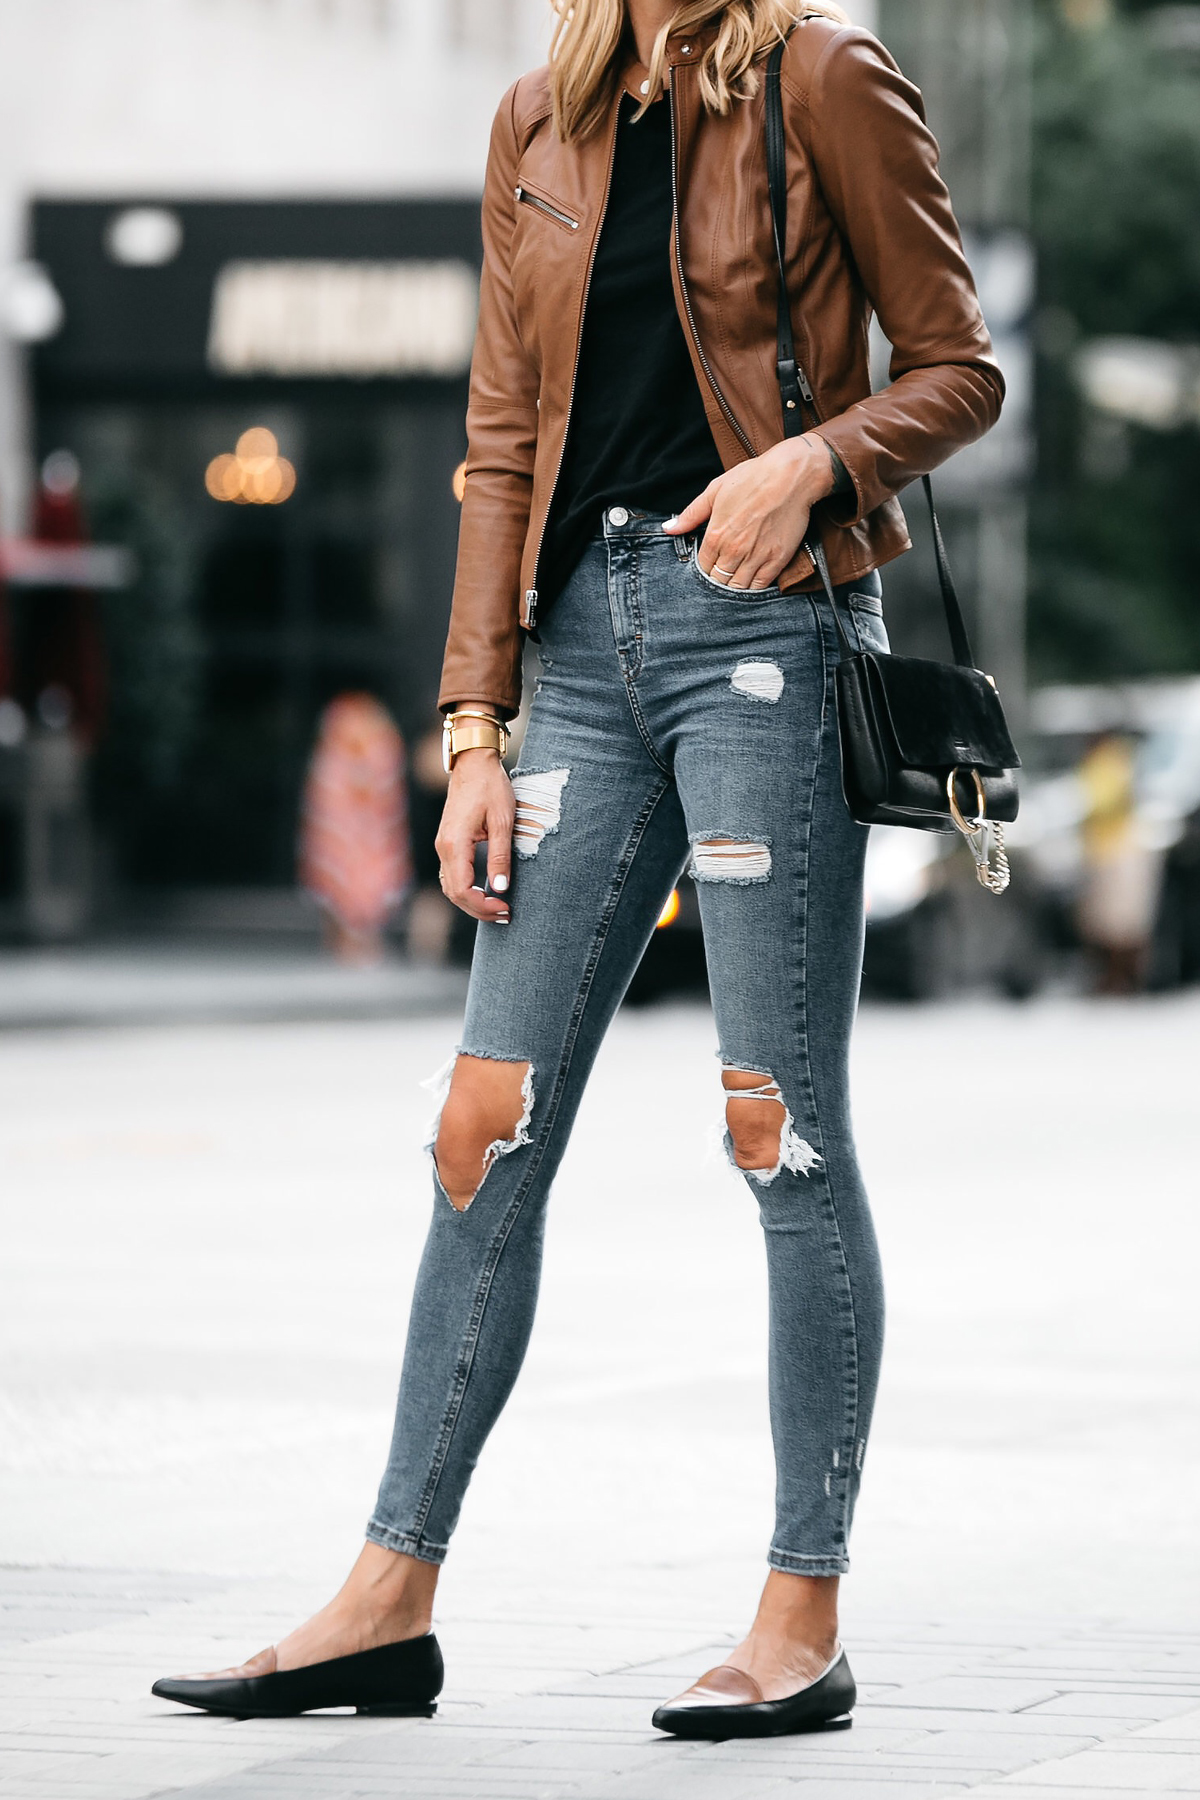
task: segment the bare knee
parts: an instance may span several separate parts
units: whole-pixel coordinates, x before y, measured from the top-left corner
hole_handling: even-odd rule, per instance
[[[779,1084],[769,1072],[724,1067],[722,1080],[727,1094],[726,1118],[734,1165],[764,1187],[773,1183],[782,1171],[806,1176],[824,1160],[811,1144],[799,1135]]]
[[[438,1177],[452,1205],[461,1213],[470,1205],[498,1156],[526,1141],[523,1135],[531,1104],[531,1067],[528,1063],[500,1061],[460,1054],[456,1061],[447,1098],[440,1114],[434,1152]]]
[[[779,1162],[781,1137],[786,1119],[786,1111],[777,1083],[767,1074],[725,1067],[723,1071],[723,1084],[729,1097],[726,1102],[726,1119],[737,1167],[748,1172],[773,1168]],[[746,1098],[735,1097],[740,1090],[746,1090]]]

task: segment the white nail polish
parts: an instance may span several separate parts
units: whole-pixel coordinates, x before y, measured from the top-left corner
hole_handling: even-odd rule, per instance
[[[661,528],[664,532],[678,524],[678,515],[673,515],[663,522]]]
[[[491,885],[494,892],[499,893],[506,892],[509,884],[509,879],[507,875],[498,873],[491,877]]]

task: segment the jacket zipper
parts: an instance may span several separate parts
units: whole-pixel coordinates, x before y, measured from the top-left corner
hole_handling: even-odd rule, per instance
[[[580,308],[575,354],[562,439],[554,476],[544,512],[533,569],[533,586],[525,591],[525,627],[531,632],[535,629],[538,597],[539,566],[552,505],[564,458],[576,388],[582,341],[583,322],[600,235],[607,210],[615,159],[619,105],[614,111],[610,137],[608,166],[603,201],[591,245]],[[519,187],[518,196],[531,203],[535,198]]]
[[[714,395],[729,425],[750,457],[756,454],[752,443],[738,422],[718,383],[701,344],[687,288],[682,257],[677,162],[677,121],[674,80],[672,76],[669,94],[671,133],[671,167],[674,241],[680,288],[692,339],[701,365]]]
[[[579,221],[540,197],[532,193],[521,185],[517,185],[514,191],[517,201],[531,206],[564,225],[573,231],[578,229]]]

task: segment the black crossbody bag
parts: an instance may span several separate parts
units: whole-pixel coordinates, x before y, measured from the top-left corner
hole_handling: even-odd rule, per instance
[[[835,597],[825,553],[815,533],[805,540],[833,613],[841,651],[835,679],[844,797],[854,818],[864,824],[902,825],[927,830],[960,830],[971,848],[980,882],[993,893],[1004,892],[1009,876],[1002,824],[1017,817],[1019,760],[994,683],[976,668],[936,513],[929,476],[922,480],[930,514],[939,583],[953,657],[951,663],[865,651],[848,634]],[[775,247],[779,271],[777,368],[786,437],[805,432],[802,401],[819,424],[811,386],[796,359],[786,281],[786,144],[780,80],[783,43],[768,58],[766,96],[766,155]]]

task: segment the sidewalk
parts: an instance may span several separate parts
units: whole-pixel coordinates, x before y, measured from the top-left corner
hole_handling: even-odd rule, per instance
[[[0,1667],[6,1718],[0,1733],[0,1795],[11,1800],[309,1800],[505,1800],[768,1800],[794,1793],[805,1800],[911,1800],[970,1792],[978,1800],[1133,1800],[1133,1796],[1200,1792],[1200,1631],[1160,1633],[1115,1625],[860,1623],[853,1632],[852,1657],[862,1696],[851,1732],[709,1746],[668,1741],[648,1727],[652,1706],[727,1653],[728,1642],[700,1620],[601,1617],[573,1626],[560,1617],[449,1616],[438,1627],[448,1661],[448,1687],[434,1721],[376,1720],[329,1713],[284,1721],[223,1721],[186,1713],[148,1695],[151,1674],[176,1664],[182,1646],[193,1664],[220,1665],[239,1646],[269,1635],[296,1616],[307,1596],[283,1583],[242,1583],[230,1590],[200,1578],[66,1570],[8,1570],[0,1578]]]
[[[431,1208],[426,1078],[453,1050],[458,1017],[0,1032],[0,1704],[0,1800],[723,1800],[904,1800],[966,1790],[999,1800],[1200,1792],[1200,1462],[1194,1075],[1200,992],[1148,1001],[866,1009],[854,1046],[857,1126],[889,1279],[889,1342],[843,1605],[843,1632],[863,1698],[849,1733],[713,1748],[672,1744],[649,1730],[652,1706],[719,1659],[752,1614],[772,1522],[762,1235],[752,1197],[712,1144],[722,1105],[714,1019],[699,1005],[620,1014],[601,1053],[551,1203],[539,1315],[522,1377],[476,1473],[437,1598],[450,1682],[434,1722],[332,1716],[245,1724],[188,1714],[150,1697],[155,1676],[226,1666],[262,1648],[330,1597],[356,1553],[388,1441],[409,1296]]]
[[[255,945],[241,949],[199,948],[185,943],[160,947],[107,946],[0,952],[0,1030],[75,1026],[336,1019],[410,1018],[461,1006],[466,986],[465,971],[391,960],[365,969],[343,965],[316,950],[299,952]]]

